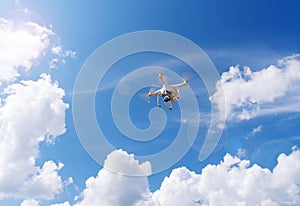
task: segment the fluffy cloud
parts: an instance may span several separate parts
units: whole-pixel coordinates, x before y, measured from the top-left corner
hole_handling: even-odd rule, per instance
[[[107,158],[104,163],[104,167],[109,170],[113,172],[120,173],[118,174],[130,175],[134,174],[136,176],[147,176],[151,174],[151,165],[149,162],[145,162],[141,164],[140,165],[138,161],[134,159],[134,155],[132,154],[128,154],[124,151],[120,150],[116,150],[108,155]]]
[[[22,202],[22,205],[39,205],[40,199],[51,199],[62,191],[64,184],[71,184],[73,180],[70,178],[66,181],[62,181],[59,172],[63,167],[63,163],[56,163],[51,160],[36,165],[36,160],[39,156],[39,145],[42,141],[50,144],[54,143],[56,138],[65,132],[65,111],[69,106],[63,102],[64,91],[59,87],[57,82],[52,81],[49,75],[42,74],[39,80],[35,81],[23,81],[13,84],[17,78],[21,76],[22,72],[31,70],[33,66],[38,64],[41,56],[45,60],[50,61],[49,66],[56,67],[58,63],[65,62],[66,57],[75,58],[76,53],[70,50],[64,51],[59,39],[51,29],[33,22],[17,21],[0,17],[0,100],[0,200],[4,198],[29,198]],[[51,58],[56,60],[51,61]]]
[[[15,28],[13,21],[0,18],[0,83],[4,81],[7,82],[13,81],[17,77],[20,75],[18,69],[21,68],[27,70],[31,69],[32,65],[38,57],[42,56],[49,43],[49,36],[54,34],[51,30],[45,27],[39,25],[35,23],[29,22],[25,23],[22,28]]]
[[[55,163],[52,161],[47,161],[40,167],[34,163],[39,154],[38,145],[45,140],[49,143],[53,143],[57,137],[65,132],[65,111],[69,106],[63,102],[64,91],[59,87],[57,83],[52,81],[50,76],[44,74],[36,81],[22,81],[19,83],[10,85],[4,91],[0,111],[0,199],[9,197],[22,198],[51,199],[63,189],[63,182],[57,172],[63,167],[63,163]]]
[[[281,154],[278,158],[278,163],[272,172],[257,165],[250,166],[250,162],[246,160],[241,160],[237,157],[233,157],[227,154],[219,165],[208,165],[203,169],[201,174],[196,174],[183,167],[173,170],[170,176],[165,178],[160,189],[153,193],[153,198],[156,203],[164,206],[175,205],[207,205],[212,206],[241,205],[245,206],[260,205],[300,205],[300,163],[300,150],[295,150],[289,155]]]
[[[161,185],[160,189],[152,193],[149,192],[149,186],[146,177],[130,177],[111,172],[105,169],[100,170],[97,177],[91,177],[86,182],[86,188],[82,193],[82,201],[75,206],[88,205],[137,205],[160,206],[193,205],[214,206],[241,205],[246,206],[259,205],[268,206],[291,205],[300,205],[300,151],[294,148],[290,155],[282,154],[278,156],[278,163],[272,171],[261,167],[257,165],[251,165],[250,161],[231,156],[230,154],[225,155],[223,161],[216,165],[208,165],[202,170],[201,175],[189,170],[185,167],[174,169],[171,173],[169,177],[165,177]],[[134,158],[123,151],[119,150],[112,153],[119,156],[124,167],[126,164],[130,167],[134,164],[138,166],[136,161],[128,161],[125,163],[121,160],[123,156],[130,159]],[[110,161],[109,157],[106,161]]]
[[[188,170],[188,169],[184,167],[173,170],[169,177],[166,177],[162,183],[160,189],[153,193],[153,200],[156,204],[154,205],[192,205],[196,203],[199,197],[198,188],[199,177],[193,172]]]
[[[21,206],[39,206],[39,202],[37,200],[33,199],[26,199],[28,200],[24,200],[21,204]]]
[[[104,167],[111,167],[116,171],[112,172],[111,170],[101,169],[96,177],[90,177],[86,182],[86,189],[82,193],[82,200],[75,206],[83,206],[87,205],[91,206],[95,205],[107,205],[111,206],[116,205],[132,206],[133,205],[144,205],[149,204],[150,199],[149,197],[150,195],[148,182],[147,177],[143,176],[136,177],[123,175],[127,173],[129,167],[129,170],[135,169],[140,172],[147,174],[149,171],[147,164],[139,164],[139,162],[135,160],[133,155],[129,155],[129,154],[121,150],[116,150],[111,153],[106,159]]]
[[[222,74],[221,78],[217,84],[217,91],[211,98],[213,102],[217,104],[220,111],[225,112],[227,119],[236,120],[243,120],[252,118],[258,115],[268,114],[276,112],[299,111],[298,105],[300,100],[299,92],[300,68],[300,61],[299,59],[300,55],[294,55],[278,61],[278,65],[276,66],[272,65],[267,68],[254,72],[248,67],[244,67],[242,71],[239,66],[230,67],[229,71]],[[221,100],[224,91],[225,98],[225,105]]]
[[[49,206],[71,206],[69,202],[67,200],[66,202],[58,204],[52,204]]]
[[[64,50],[61,44],[54,37],[58,38],[52,30],[46,27],[40,25],[34,22],[26,22],[20,25],[16,25],[13,20],[9,19],[0,18],[0,84],[4,82],[11,82],[20,76],[20,69],[27,71],[31,69],[33,64],[37,62],[38,58],[45,55],[46,53],[50,53],[50,47],[51,49],[52,57],[49,56],[51,59],[49,63],[49,68],[57,68],[57,65],[61,62],[65,63],[67,57],[76,58],[76,52],[69,50]]]

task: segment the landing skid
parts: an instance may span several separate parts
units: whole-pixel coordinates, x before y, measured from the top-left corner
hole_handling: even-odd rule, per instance
[[[170,110],[174,109],[172,107],[172,106],[158,105],[158,107],[165,108],[166,108]]]
[[[157,103],[158,107],[166,108],[170,110],[174,109],[173,108],[173,104],[171,100],[169,105],[162,105],[160,102],[161,97],[159,94],[157,97]]]

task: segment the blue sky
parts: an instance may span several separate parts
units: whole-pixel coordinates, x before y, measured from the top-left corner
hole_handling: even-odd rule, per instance
[[[96,205],[217,205],[221,202],[225,205],[300,205],[300,151],[299,114],[300,92],[299,88],[300,52],[300,25],[299,2],[295,0],[283,1],[251,1],[247,2],[235,0],[225,1],[125,1],[14,1],[0,0],[0,84],[1,88],[0,105],[0,205],[44,206]],[[77,95],[74,86],[89,57],[100,47],[121,35],[144,30],[164,31],[184,37],[202,49],[213,63],[219,76],[215,86],[214,94],[210,95],[204,82],[192,66],[174,56],[157,52],[142,52],[125,56],[111,66],[95,91],[95,117],[107,140],[117,149],[107,154],[105,162],[98,164],[81,143],[82,137],[76,131],[72,98]],[[121,133],[114,122],[111,103],[114,90],[118,87],[118,83],[130,73],[146,67],[150,68],[149,77],[141,74],[142,78],[153,79],[153,85],[159,85],[156,75],[162,70],[166,73],[166,79],[175,84],[179,79],[165,70],[170,69],[180,76],[189,75],[189,88],[183,88],[179,103],[187,104],[189,91],[195,96],[199,111],[189,111],[189,118],[184,122],[181,118],[183,110],[175,103],[173,111],[164,110],[166,125],[162,133],[151,141],[136,141]],[[169,167],[157,173],[150,163],[136,162],[144,156],[158,153],[174,142],[181,124],[193,129],[199,128],[194,143],[188,133],[183,139],[191,146],[185,155]],[[150,86],[138,90],[129,103],[128,109],[132,123],[142,130],[150,126],[149,113],[156,106],[156,100],[142,97],[149,90]],[[211,154],[203,162],[197,159],[209,131],[212,105],[226,117],[220,140]],[[123,176],[117,173],[125,174],[137,173],[142,177]],[[82,105],[82,114],[88,113],[91,108]],[[88,119],[82,126],[89,129],[92,123]],[[134,81],[143,82],[139,76],[134,76]],[[106,60],[97,55],[99,63]],[[127,45],[123,41],[120,50]],[[128,87],[121,91],[126,94]],[[175,156],[180,151],[172,151]],[[200,124],[196,115],[200,115]],[[165,47],[172,47],[166,42]],[[93,79],[97,74],[90,74]],[[120,52],[118,47],[114,53]],[[223,95],[226,102],[222,102]]]

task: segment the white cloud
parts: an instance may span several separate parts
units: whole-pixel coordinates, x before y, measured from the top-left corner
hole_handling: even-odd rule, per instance
[[[74,183],[73,179],[74,178],[70,177],[63,183],[66,185],[70,185]]]
[[[13,21],[0,18],[0,82],[10,82],[16,79],[20,74],[18,70],[22,68],[26,70],[30,70],[36,59],[42,55],[49,44],[49,36],[54,34],[51,30],[45,27],[39,25],[35,23],[29,22],[25,23],[22,28],[15,28]]]
[[[57,58],[53,58],[49,63],[49,67],[50,69],[54,69],[57,68],[57,63],[58,65],[59,59]]]
[[[156,204],[154,205],[161,205],[165,206],[170,205],[196,205],[199,197],[198,188],[199,177],[195,173],[190,171],[187,168],[183,167],[182,168],[174,169],[170,175],[170,176],[165,178],[161,185],[160,189],[153,193],[153,200]]]
[[[71,206],[69,202],[67,200],[66,202],[58,204],[52,204],[49,206]]]
[[[60,62],[65,63],[66,61],[65,59],[68,57],[75,59],[76,57],[76,52],[72,50],[64,50],[61,44],[57,44],[59,45],[52,46],[51,50],[54,55],[56,55],[56,58],[54,58],[50,61],[49,66],[52,70],[53,69],[57,68],[58,63]]]
[[[63,166],[62,162],[57,164],[52,161],[44,162],[42,167],[36,166],[35,161],[39,154],[39,144],[44,141],[54,143],[56,137],[62,134],[66,131],[65,126],[65,111],[69,106],[63,102],[64,91],[59,87],[57,83],[52,81],[49,75],[42,74],[40,79],[36,81],[24,81],[8,86],[4,91],[0,111],[0,199],[9,197],[20,198],[50,199],[63,190],[63,184],[58,172]]]
[[[45,162],[42,168],[40,168],[36,167],[36,173],[32,175],[30,179],[26,180],[23,184],[24,184],[24,188],[23,189],[21,184],[20,192],[24,195],[29,197],[33,197],[41,199],[52,199],[55,195],[60,193],[63,189],[63,185],[62,180],[58,173],[58,171],[62,169],[63,165],[62,163],[58,164],[59,165],[56,164],[52,161],[49,161]]]
[[[145,162],[141,164],[136,160],[134,159],[134,155],[132,154],[128,154],[124,151],[120,150],[115,150],[117,151],[111,152],[108,156],[107,154],[107,158],[104,163],[104,167],[110,171],[125,175],[130,174],[130,175],[135,174],[135,176],[147,176],[151,174],[151,165],[149,162]]]
[[[246,158],[247,157],[247,153],[245,149],[243,148],[239,148],[237,151],[237,156],[240,158]]]
[[[61,45],[56,45],[58,46],[53,46],[51,50],[52,50],[52,53],[58,55],[62,55],[63,54],[63,50]]]
[[[262,127],[264,126],[260,125],[258,126],[251,131],[251,136],[252,136],[259,132],[264,128]]]
[[[149,197],[150,195],[148,182],[147,177],[143,176],[136,177],[123,175],[122,174],[129,172],[127,171],[137,170],[140,174],[145,172],[148,173],[148,166],[146,167],[142,164],[135,160],[133,155],[129,155],[128,153],[121,150],[116,150],[107,156],[104,167],[111,167],[118,172],[118,173],[105,169],[101,169],[96,177],[90,177],[86,182],[86,189],[82,193],[82,200],[75,205],[78,206],[83,206],[87,205],[92,206],[102,205],[117,206],[121,205],[125,206],[140,205],[146,205],[151,203]]]
[[[59,43],[59,39],[52,30],[44,26],[42,26],[34,22],[26,22],[22,24],[16,25],[13,20],[9,19],[0,18],[0,84],[4,82],[10,83],[20,76],[20,70],[22,69],[26,71],[30,70],[34,64],[36,64],[40,56],[45,56],[49,51],[51,49],[52,56],[48,56],[52,59],[49,62],[49,66],[51,69],[56,68],[59,62],[65,63],[67,57],[76,58],[76,52],[69,50],[64,50],[62,45]]]
[[[22,202],[22,205],[37,205],[41,199],[52,199],[63,190],[63,186],[74,183],[72,177],[64,181],[60,177],[59,172],[63,167],[63,163],[56,163],[51,160],[36,164],[36,160],[39,156],[39,143],[44,142],[50,144],[54,143],[57,137],[66,132],[65,123],[65,111],[69,106],[63,102],[64,91],[59,87],[57,82],[52,81],[49,75],[42,74],[39,80],[35,81],[22,81],[11,85],[22,73],[30,70],[41,61],[53,59],[48,65],[56,68],[59,62],[65,62],[64,58],[68,57],[75,58],[76,53],[71,50],[64,51],[60,43],[60,53],[48,52],[59,39],[51,29],[33,22],[17,21],[0,17],[0,84],[1,88],[0,101],[0,199],[9,198],[28,198]],[[24,10],[26,14],[29,12]]]
[[[164,180],[160,189],[153,193],[154,202],[159,202],[162,206],[177,205],[203,205],[215,206],[240,205],[246,206],[259,205],[300,205],[300,197],[299,193],[300,189],[300,167],[299,163],[300,159],[300,151],[296,150],[289,155],[281,154],[278,158],[278,163],[273,171],[262,168],[257,165],[250,166],[250,162],[246,160],[241,160],[228,154],[224,157],[224,161],[217,165],[208,165],[203,169],[201,174],[196,174],[185,168],[179,168],[172,171],[171,175]]]
[[[299,83],[300,77],[299,73],[300,69],[300,61],[299,59],[300,55],[294,55],[280,60],[277,66],[272,65],[265,69],[253,72],[249,67],[244,67],[242,71],[239,66],[230,67],[229,71],[222,74],[221,78],[217,84],[217,90],[211,99],[217,104],[220,111],[225,113],[228,120],[241,120],[250,119],[256,116],[269,114],[275,112],[283,112],[300,111],[299,107],[295,105],[295,100],[298,106],[300,98]],[[224,90],[225,104],[222,103],[221,99]]]
[[[76,204],[76,206],[87,205],[131,205],[166,206],[189,205],[217,206],[238,205],[248,206],[257,205],[271,206],[288,205],[300,205],[300,163],[300,151],[294,148],[290,155],[281,154],[278,158],[278,163],[272,171],[261,167],[257,165],[251,165],[249,160],[242,160],[238,157],[234,157],[228,154],[224,156],[224,160],[216,165],[208,165],[202,170],[201,175],[189,170],[185,167],[174,169],[171,173],[169,177],[165,177],[159,189],[152,193],[149,192],[149,186],[146,177],[130,177],[110,172],[104,169],[100,170],[97,177],[90,177],[86,182],[86,188],[82,193],[82,201]],[[126,152],[118,150],[113,152],[120,156],[131,157]],[[134,161],[127,162],[129,168],[132,168],[131,164],[138,164]],[[121,157],[118,162],[123,162],[122,168],[126,166]],[[115,158],[107,161],[117,161]]]
[[[38,201],[34,199],[27,199],[23,201],[20,206],[39,206],[40,205]]]

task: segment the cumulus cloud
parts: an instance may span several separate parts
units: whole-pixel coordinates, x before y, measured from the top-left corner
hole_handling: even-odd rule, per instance
[[[295,150],[289,155],[281,154],[278,158],[278,163],[272,172],[257,165],[250,166],[249,160],[242,160],[227,154],[219,165],[208,165],[203,169],[201,174],[196,174],[184,167],[173,170],[170,176],[165,178],[160,189],[153,193],[153,200],[159,205],[167,206],[172,205],[198,205],[213,206],[242,205],[246,206],[259,205],[300,205],[300,197],[299,193],[300,189],[300,165],[298,164],[300,160],[300,150]]]
[[[160,206],[194,205],[213,206],[244,205],[242,206],[262,205],[266,206],[293,205],[300,205],[300,163],[300,151],[294,147],[290,155],[283,154],[279,155],[277,164],[273,170],[263,168],[255,164],[252,166],[249,160],[242,160],[238,157],[227,154],[219,164],[213,165],[207,165],[200,174],[191,171],[185,167],[174,169],[169,176],[164,179],[160,188],[153,193],[149,192],[149,185],[146,177],[130,177],[111,172],[105,169],[100,170],[97,177],[90,177],[86,182],[86,189],[81,193],[83,199],[75,206],[88,205],[137,205]],[[112,152],[121,156],[130,157],[127,153],[120,150]],[[138,162],[132,161],[127,163],[129,167]]]
[[[26,22],[20,25],[16,25],[13,20],[10,19],[0,18],[0,84],[4,82],[10,83],[20,76],[20,70],[22,69],[26,71],[29,71],[39,58],[39,57],[44,56],[49,52],[51,60],[49,60],[49,68],[57,68],[58,64],[61,62],[65,63],[67,57],[76,58],[76,52],[69,50],[64,50],[62,45],[59,40],[54,40],[58,38],[52,30],[44,26],[42,26],[34,22]]]
[[[24,200],[21,204],[21,206],[39,206],[40,205],[38,201],[34,199],[28,199]]]
[[[162,183],[160,189],[153,193],[153,200],[155,203],[155,205],[195,205],[199,197],[198,188],[197,188],[199,180],[198,176],[193,172],[184,167],[178,168],[173,170],[169,177],[166,177]]]
[[[65,111],[69,106],[63,102],[64,90],[60,88],[56,82],[53,82],[49,75],[42,74],[40,78],[36,81],[22,81],[18,83],[10,85],[4,90],[2,102],[0,109],[0,199],[9,197],[20,198],[51,199],[63,189],[63,183],[58,173],[63,167],[63,163],[55,163],[51,160],[44,162],[41,167],[36,165],[35,161],[39,154],[39,144],[44,141],[50,143],[54,143],[55,139],[66,131],[65,126]]]
[[[211,98],[213,102],[217,104],[220,111],[225,112],[227,120],[243,120],[250,119],[259,115],[265,115],[277,112],[287,112],[300,111],[298,106],[300,101],[300,93],[299,88],[300,72],[300,54],[290,56],[278,61],[278,65],[276,66],[272,65],[264,69],[257,71],[252,71],[250,67],[245,66],[242,70],[239,66],[234,66],[230,67],[229,71],[222,74],[221,78],[217,84],[217,91]],[[224,91],[225,98],[225,105],[221,100]]]
[[[116,150],[107,156],[104,167],[112,167],[117,170],[114,173],[110,170],[105,169],[101,169],[96,177],[90,177],[86,182],[86,189],[81,193],[82,200],[75,205],[78,206],[83,206],[87,205],[91,206],[102,205],[116,206],[121,205],[127,206],[138,205],[142,205],[151,204],[147,201],[151,201],[149,197],[150,195],[148,181],[146,176],[140,176],[138,177],[122,175],[130,170],[131,171],[135,169],[140,172],[148,174],[148,167],[143,164],[139,164],[139,162],[135,160],[133,155],[129,155],[127,152],[120,150]]]
[[[136,160],[134,159],[134,155],[132,154],[128,154],[124,151],[120,150],[116,150],[108,155],[104,163],[104,167],[109,170],[120,174],[128,175],[143,176],[147,176],[151,174],[151,166],[150,162],[145,162],[141,164]]]
[[[72,184],[73,178],[63,181],[58,172],[64,167],[63,163],[55,162],[51,160],[36,164],[36,160],[39,156],[39,145],[42,141],[48,144],[54,144],[56,138],[66,132],[65,123],[65,111],[69,106],[63,102],[64,90],[58,87],[58,83],[52,80],[50,75],[42,74],[37,81],[20,81],[20,77],[23,72],[31,71],[33,65],[37,65],[46,60],[50,61],[50,68],[57,67],[58,62],[65,62],[66,57],[75,58],[76,53],[71,50],[64,50],[57,35],[49,28],[34,22],[26,21],[14,21],[14,19],[6,19],[0,17],[0,101],[0,199],[9,198],[25,198],[21,205],[39,205],[40,199],[51,199],[62,191],[64,185]]]
[[[55,34],[49,29],[32,22],[28,22],[23,25],[23,28],[15,28],[14,21],[0,18],[0,82],[10,82],[16,79],[20,74],[18,70],[22,68],[26,70],[31,70],[32,66],[36,59],[42,55],[49,44],[49,36]]]

